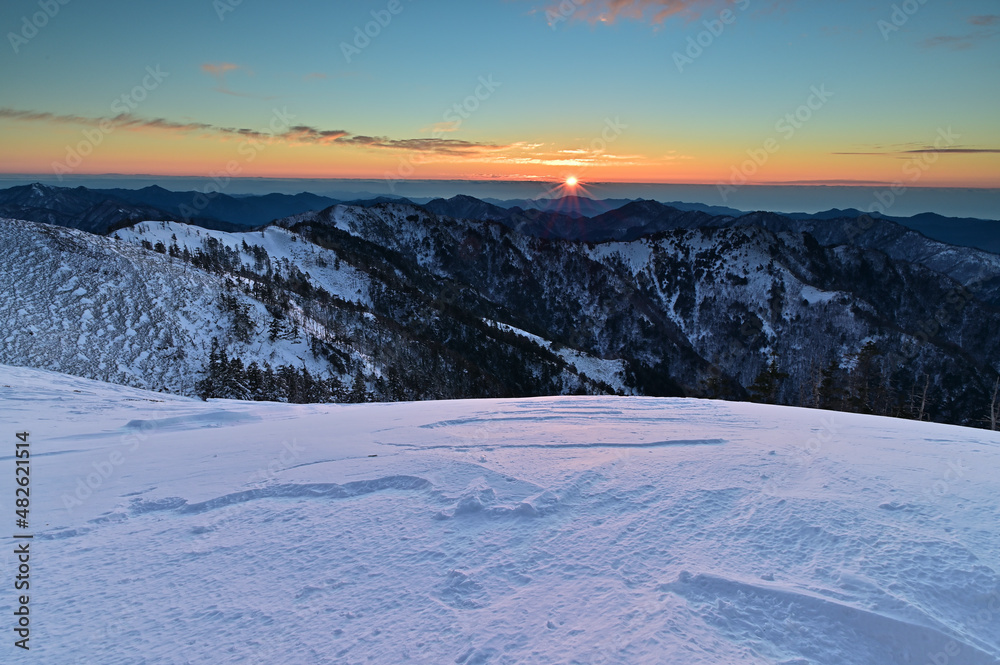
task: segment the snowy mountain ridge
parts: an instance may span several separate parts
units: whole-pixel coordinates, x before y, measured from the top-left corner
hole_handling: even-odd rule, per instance
[[[119,231],[109,239],[79,231],[11,220],[0,220],[0,239],[14,252],[1,277],[10,293],[0,303],[0,321],[10,332],[1,351],[5,361],[50,368],[127,385],[192,395],[204,373],[213,338],[220,339],[230,354],[237,353],[243,362],[304,368],[315,376],[334,376],[346,389],[352,387],[359,371],[364,378],[358,389],[364,399],[370,382],[384,376],[385,365],[373,361],[385,320],[371,311],[371,277],[340,261],[334,253],[307,242],[279,227],[233,234],[168,222],[146,222]],[[301,276],[313,289],[332,299],[338,319],[319,322],[292,297],[277,309],[243,291],[258,282],[230,271],[222,275],[190,265],[179,252],[199,253],[208,246],[218,253],[228,250],[237,263],[255,267],[269,280]],[[240,302],[248,330],[242,340],[237,333],[235,312],[226,302]],[[343,339],[347,328],[371,340],[358,343]],[[281,323],[280,333],[274,335],[272,325]],[[568,382],[578,381],[565,370]],[[66,331],[75,331],[67,341]]]
[[[1000,360],[999,262],[960,248],[934,254],[928,239],[901,248],[893,234],[883,252],[872,229],[855,244],[786,227],[772,215],[751,215],[738,224],[668,229],[632,240],[583,242],[518,233],[501,221],[454,219],[405,202],[362,206],[338,205],[289,217],[260,230],[232,234],[169,222],[145,222],[117,230],[110,239],[24,222],[3,221],[0,233],[29,269],[1,268],[12,297],[0,300],[0,320],[13,332],[0,360],[188,394],[275,399],[379,400],[546,395],[576,392],[707,396],[825,407],[983,425]],[[64,287],[66,270],[104,299],[87,313]],[[134,287],[154,323],[112,320]],[[126,324],[138,334],[127,345],[106,347],[92,343],[114,331]],[[102,289],[102,255],[133,278]],[[315,379],[325,383],[304,392],[288,382],[311,386]],[[187,307],[184,321],[166,310]],[[175,281],[191,292],[169,294]],[[64,305],[73,317],[55,318]]]
[[[0,235],[9,254],[8,273],[2,277],[9,291],[0,306],[0,320],[8,334],[4,340],[3,359],[41,367],[51,367],[120,384],[193,395],[213,336],[229,337],[230,330],[217,305],[226,288],[224,279],[130,243],[74,230],[0,219]],[[327,369],[310,357],[302,340],[269,342],[265,351],[263,334],[257,334],[247,348],[260,347],[259,359],[278,364],[311,364],[317,373]],[[267,311],[260,303],[244,298],[254,320],[267,321]],[[209,234],[207,230],[177,225],[182,232]]]

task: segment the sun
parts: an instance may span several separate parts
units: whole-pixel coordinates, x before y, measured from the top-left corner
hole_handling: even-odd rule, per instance
[[[578,179],[574,176],[570,176],[566,178],[565,183],[567,187],[575,187],[578,183]]]

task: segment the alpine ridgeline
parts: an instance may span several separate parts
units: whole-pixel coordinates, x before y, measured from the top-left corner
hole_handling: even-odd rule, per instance
[[[854,218],[797,220],[773,214],[719,215],[640,200],[589,219],[542,210],[506,209],[464,198],[450,211],[446,202],[344,205],[298,214],[254,230],[234,233],[175,222],[143,221],[103,236],[34,222],[0,220],[0,238],[8,252],[1,273],[0,321],[6,331],[0,362],[49,369],[127,385],[209,397],[298,401],[356,401],[599,393],[717,397],[848,410],[990,427],[1000,353],[1000,256],[981,250],[944,244],[889,220]]]

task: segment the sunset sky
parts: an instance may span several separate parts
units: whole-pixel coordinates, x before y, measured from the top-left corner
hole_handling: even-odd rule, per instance
[[[523,0],[376,0],[365,2],[265,2],[261,0],[199,0],[151,1],[7,0],[0,9],[4,40],[0,55],[0,173],[215,175],[304,178],[374,178],[554,180],[577,176],[582,182],[868,184],[900,181],[927,186],[1000,187],[1000,7],[995,0],[819,1],[565,0],[561,5]]]

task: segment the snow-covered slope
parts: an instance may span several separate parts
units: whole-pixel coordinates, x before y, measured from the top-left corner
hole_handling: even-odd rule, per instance
[[[0,270],[0,362],[58,370],[121,384],[193,394],[214,336],[226,341],[231,337],[229,315],[218,308],[227,280],[175,259],[129,243],[76,230],[23,221],[0,219],[0,244],[6,251]],[[271,341],[267,339],[267,324],[271,318],[262,304],[237,292],[232,296],[245,305],[256,330],[241,347],[247,359],[300,366],[304,364],[319,375],[328,369],[309,354],[305,338]],[[182,231],[236,238],[247,234],[227,234],[177,225],[160,229],[159,223],[145,223],[164,232]],[[284,232],[276,229],[269,238],[276,246]]]
[[[146,221],[104,237],[26,221],[0,220],[0,244],[9,248],[10,260],[0,267],[0,323],[5,331],[0,362],[48,369],[131,386],[183,394],[299,401],[442,398],[614,391],[621,388],[621,376],[602,386],[582,375],[594,365],[587,353],[562,356],[492,328],[451,300],[461,289],[354,235],[343,234],[320,245],[278,225],[254,232],[228,233],[170,222]],[[224,354],[243,368],[223,371],[209,353],[216,338]],[[301,373],[300,386],[322,381],[327,388],[297,390],[290,373]],[[359,227],[353,216],[341,214],[346,229]],[[497,307],[481,301],[480,313],[496,314]]]
[[[31,653],[15,649],[10,631],[0,650],[3,663],[581,663],[982,664],[1000,662],[1000,513],[1000,434],[950,426],[775,406],[678,399],[585,397],[352,405],[309,405],[200,401],[139,391],[36,370],[1,366],[0,371],[0,432],[30,431],[32,487]],[[0,510],[13,530],[13,457],[0,457]],[[13,591],[6,581],[0,594],[0,616],[12,617]],[[2,579],[14,579],[12,547],[4,547]]]
[[[807,233],[769,228],[761,214],[733,227],[676,228],[628,242],[583,243],[522,235],[496,222],[450,219],[404,202],[365,207],[342,205],[285,219],[264,230],[227,234],[166,222],[144,222],[102,238],[26,222],[0,222],[0,240],[14,255],[0,270],[0,321],[7,331],[0,362],[49,369],[140,387],[211,396],[301,401],[396,400],[584,394],[690,395],[817,406],[972,425],[986,423],[1000,361],[1000,312],[983,294],[1000,282],[999,265],[982,263],[976,289],[922,264],[893,259],[878,250],[846,244],[826,246]],[[214,361],[209,352],[215,337],[222,348]],[[949,271],[962,261],[953,251]]]
[[[348,265],[333,267],[331,253],[301,239],[284,229],[272,226],[261,231],[233,233],[205,229],[176,222],[161,222],[147,221],[116,231],[112,236],[133,244],[139,244],[144,240],[155,245],[158,241],[168,247],[172,244],[192,252],[202,249],[205,239],[212,238],[227,248],[241,252],[241,259],[248,264],[254,264],[256,256],[242,248],[260,248],[275,267],[285,264],[293,265],[309,275],[311,283],[346,301],[370,305],[367,276]]]

